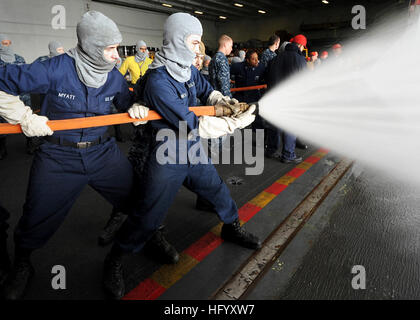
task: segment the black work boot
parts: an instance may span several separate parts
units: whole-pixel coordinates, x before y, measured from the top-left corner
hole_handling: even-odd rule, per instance
[[[3,295],[6,300],[17,300],[22,299],[25,293],[27,287],[34,274],[34,269],[31,263],[29,258],[23,258],[17,257],[14,264],[11,272],[5,281],[3,291]]]
[[[125,142],[125,139],[121,129],[121,127],[118,123],[118,125],[114,125],[115,135],[116,140],[119,142]]]
[[[7,249],[6,242],[4,244],[0,245],[0,286],[3,284],[11,270],[11,262],[8,253]]]
[[[122,262],[122,255],[113,254],[111,249],[111,251],[106,257],[104,263],[103,280],[102,284],[105,291],[108,296],[113,299],[120,299],[124,296],[125,292],[125,286],[123,277]]]
[[[155,233],[149,241],[145,244],[144,249],[145,254],[154,258],[160,262],[166,264],[176,264],[179,260],[179,254],[175,248],[165,239],[163,232],[164,227],[162,225]]]
[[[257,249],[261,248],[261,243],[259,239],[254,235],[248,232],[240,226],[239,220],[235,220],[233,223],[229,224],[225,223],[222,227],[221,234],[221,238],[227,241],[232,242],[244,247],[252,249]]]
[[[5,159],[7,156],[6,139],[6,137],[0,137],[0,160]]]
[[[121,212],[119,212],[115,209],[113,209],[111,216],[106,225],[104,229],[98,239],[98,243],[102,246],[103,246],[107,245],[113,241],[116,234],[119,229],[125,220],[126,215]]]
[[[197,198],[196,205],[196,209],[198,210],[211,212],[216,213],[216,211],[212,203],[211,203],[207,200],[199,196]]]

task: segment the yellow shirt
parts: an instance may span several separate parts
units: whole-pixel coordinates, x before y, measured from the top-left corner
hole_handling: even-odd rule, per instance
[[[128,70],[131,76],[131,84],[135,84],[139,78],[145,74],[149,66],[152,62],[152,61],[154,61],[147,57],[145,60],[138,63],[135,60],[135,56],[128,56],[122,64],[119,70],[122,74],[123,75],[125,75],[127,71]]]

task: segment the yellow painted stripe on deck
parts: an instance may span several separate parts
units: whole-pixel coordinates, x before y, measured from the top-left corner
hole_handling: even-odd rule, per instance
[[[294,177],[285,175],[286,176],[283,176],[275,182],[277,183],[285,185],[287,185],[287,186],[296,180],[298,178]]]
[[[221,229],[223,225],[223,222],[222,222],[218,224],[209,231],[213,233],[217,236],[220,236],[221,232]]]
[[[303,170],[307,170],[314,164],[306,162],[302,162],[296,166],[296,168],[305,169]]]
[[[251,200],[248,203],[252,204],[261,208],[263,208],[276,197],[276,195],[271,193],[265,192],[267,191],[263,191]]]
[[[313,154],[310,156],[321,158],[322,158],[328,153],[319,152],[317,152]]]
[[[167,289],[169,288],[178,281],[193,268],[200,262],[189,255],[184,253],[180,253],[180,259],[178,263],[174,265],[164,265],[154,272],[150,278],[155,281],[159,284]]]

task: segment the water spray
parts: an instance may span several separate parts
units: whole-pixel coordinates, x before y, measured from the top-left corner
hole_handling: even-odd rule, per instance
[[[398,178],[420,184],[420,171],[418,167],[420,163],[420,25],[418,16],[409,18],[406,12],[403,17],[399,16],[382,22],[358,39],[345,44],[341,57],[326,62],[313,71],[309,70],[298,73],[270,90],[259,102],[260,115],[276,126],[292,133],[307,141],[327,148]]]

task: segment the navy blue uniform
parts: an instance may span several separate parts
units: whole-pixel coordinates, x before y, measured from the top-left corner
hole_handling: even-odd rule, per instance
[[[248,65],[246,61],[238,63],[230,65],[230,70],[231,76],[234,76],[235,84],[236,87],[244,87],[260,85],[264,82],[264,75],[265,69],[264,65],[260,63],[257,67],[253,67]],[[240,91],[234,93],[234,98],[242,102],[257,102],[262,97],[260,90],[252,90],[248,91]]]
[[[228,60],[222,52],[218,51],[214,56],[211,61],[209,65],[209,80],[214,89],[219,91],[225,96],[233,97],[230,91],[231,86],[230,85],[230,70]]]
[[[115,243],[123,250],[135,252],[139,251],[157,228],[162,224],[166,213],[173,201],[179,189],[182,185],[212,203],[220,219],[226,223],[231,223],[238,218],[237,207],[230,195],[229,190],[218,174],[213,164],[192,164],[188,158],[184,165],[179,161],[174,164],[160,164],[156,155],[160,146],[166,142],[154,140],[154,144],[146,165],[140,198],[134,214],[129,216],[117,234]],[[180,122],[185,120],[188,132],[198,129],[198,117],[187,108],[194,104],[197,96],[204,103],[214,88],[207,82],[195,67],[191,67],[191,79],[185,83],[181,83],[172,78],[164,66],[156,69],[149,69],[149,74],[145,86],[143,99],[147,106],[156,110],[164,119],[152,122],[155,131],[159,129],[173,129],[177,134]],[[202,142],[198,139],[194,141],[182,139],[178,133],[172,144],[176,151],[177,160],[191,150],[193,145]],[[180,146],[184,142],[187,150],[182,150]]]
[[[267,85],[269,90],[280,83],[285,80],[293,74],[307,67],[306,61],[302,53],[299,49],[297,45],[293,43],[288,43],[285,48],[285,51],[274,58],[269,65],[269,68],[267,76]],[[280,135],[282,135],[283,139],[282,157],[288,160],[292,160],[296,158],[295,152],[296,138],[294,135],[270,126],[267,131],[267,153],[272,154],[277,150],[280,144]]]
[[[262,64],[267,68],[269,64],[277,55],[276,53],[272,51],[268,48],[266,50],[265,49],[261,55],[260,62]]]
[[[50,238],[60,225],[76,199],[87,184],[97,191],[115,207],[125,211],[129,203],[133,180],[133,170],[127,158],[121,153],[114,140],[104,137],[108,127],[96,127],[94,128],[58,131],[52,136],[55,141],[42,144],[33,159],[23,213],[15,231],[15,242],[18,247],[35,249],[40,247]],[[35,93],[46,94],[41,110],[41,115],[47,116],[51,120],[68,119],[111,114],[111,103],[115,104],[120,111],[126,111],[133,102],[126,81],[115,67],[108,75],[106,83],[98,88],[87,87],[79,80],[75,67],[75,62],[70,56],[64,54],[44,61],[21,66],[9,65],[0,69],[0,90],[10,94]],[[61,145],[65,143],[77,143],[97,140],[100,143],[87,148]]]

